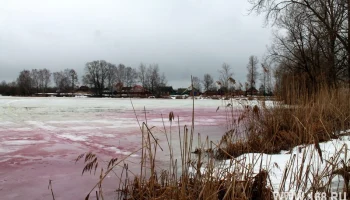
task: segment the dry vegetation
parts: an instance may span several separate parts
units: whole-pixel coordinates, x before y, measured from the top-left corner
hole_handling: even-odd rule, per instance
[[[194,129],[186,127],[177,127],[178,133],[164,131],[168,142],[168,149],[162,148],[146,123],[141,124],[140,128],[142,135],[142,144],[139,150],[141,156],[140,172],[132,172],[133,176],[129,176],[130,172],[126,161],[128,157],[120,160],[114,158],[110,160],[107,166],[101,166],[100,179],[85,198],[104,199],[102,184],[105,177],[118,165],[123,169],[119,178],[119,186],[116,190],[117,199],[234,199],[238,200],[251,199],[273,199],[273,192],[294,191],[303,192],[307,195],[313,195],[317,192],[328,192],[333,191],[332,184],[336,177],[344,183],[337,186],[338,191],[350,192],[348,185],[350,177],[348,170],[350,165],[347,153],[349,151],[346,145],[336,149],[335,154],[330,157],[322,155],[319,143],[338,137],[343,134],[338,130],[345,130],[350,128],[350,105],[348,88],[333,91],[325,90],[297,105],[288,105],[276,102],[273,107],[265,106],[264,101],[260,101],[260,106],[242,105],[242,108],[237,110],[234,106],[226,107],[227,118],[229,130],[222,138],[219,144],[212,142],[207,138],[203,143],[198,135],[198,146],[194,147]],[[282,150],[291,150],[294,146],[305,144],[299,148],[300,158],[290,151],[290,157],[283,172],[281,183],[277,189],[272,186],[269,168],[279,168],[280,163],[273,163],[263,164],[263,153],[278,153]],[[85,158],[86,165],[82,172],[98,173],[99,162],[96,154],[88,153],[79,156],[77,160]],[[156,166],[157,154],[160,149],[170,152],[168,169],[160,169]],[[178,145],[181,150],[181,158],[174,158],[174,145]],[[172,144],[170,136],[176,134],[180,140],[180,144]],[[169,112],[169,120],[171,124],[176,120],[173,112]],[[240,113],[237,119],[233,113]],[[227,159],[223,165],[220,159]],[[251,157],[247,153],[255,153]],[[322,168],[314,167],[321,164]],[[232,105],[235,100],[230,100]]]
[[[245,153],[254,152],[277,153],[283,150],[288,150],[298,145],[305,144],[314,144],[317,146],[319,142],[323,142],[340,136],[339,131],[350,129],[350,95],[348,89],[344,88],[336,90],[331,90],[323,89],[316,95],[306,98],[298,98],[298,104],[288,105],[276,102],[272,108],[266,107],[264,101],[260,101],[260,106],[254,106],[244,105],[243,109],[231,110],[231,112],[239,112],[241,113],[238,119],[232,119],[233,124],[231,125],[232,129],[225,134],[221,141],[221,148],[226,150],[226,154],[219,150],[217,157],[227,159],[227,153],[235,157]],[[237,137],[243,135],[244,137]]]
[[[263,196],[267,199],[272,199],[272,191],[270,187],[267,187],[268,181],[268,172],[262,169],[259,174],[254,174],[253,169],[241,161],[233,159],[229,167],[233,170],[222,169],[218,170],[214,154],[204,150],[213,144],[208,140],[197,149],[197,155],[192,152],[193,142],[193,133],[184,126],[184,132],[179,132],[181,152],[181,158],[178,159],[173,157],[170,140],[169,142],[170,160],[170,165],[168,169],[163,169],[157,172],[156,159],[157,151],[161,150],[161,148],[155,139],[147,124],[143,123],[142,128],[143,142],[143,146],[140,150],[142,155],[139,174],[131,177],[128,174],[128,165],[124,162],[127,158],[118,161],[116,158],[110,160],[107,167],[101,168],[100,179],[87,195],[86,199],[93,198],[100,199],[104,199],[102,184],[103,180],[112,170],[116,166],[120,165],[123,169],[119,178],[119,186],[116,190],[117,199],[220,199],[259,199]],[[83,174],[87,172],[95,173],[99,165],[98,159],[96,155],[92,153],[89,153],[78,156],[77,161],[84,158],[85,166],[82,172]],[[171,112],[168,117],[173,120],[173,115]]]
[[[265,106],[264,101],[260,101],[260,106],[254,105],[255,106],[244,105],[240,108],[233,109],[228,112],[240,112],[240,116],[236,119],[228,118],[231,123],[231,130],[226,133],[222,138],[219,151],[217,153],[217,158],[230,158],[227,154],[236,157],[244,153],[258,152],[271,153],[277,153],[283,150],[288,150],[298,145],[305,144],[313,144],[318,145],[318,143],[334,139],[340,136],[339,131],[350,129],[350,95],[347,88],[329,91],[325,89],[321,90],[317,95],[305,99],[299,98],[298,104],[288,105],[275,102],[273,107],[269,108]]]

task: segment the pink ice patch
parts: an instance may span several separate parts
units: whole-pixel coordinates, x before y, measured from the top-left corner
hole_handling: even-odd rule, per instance
[[[175,133],[173,143],[178,142],[178,121],[181,128],[186,125],[190,127],[192,116],[192,100],[184,100],[132,99],[132,105],[129,99],[104,99],[82,98],[28,98],[0,97],[0,193],[1,199],[51,199],[51,192],[47,189],[49,180],[51,180],[56,199],[82,199],[98,181],[98,176],[87,174],[82,176],[83,162],[75,163],[74,159],[82,153],[92,152],[98,155],[101,159],[106,160],[113,158],[123,158],[141,147],[141,133],[139,125],[146,121],[150,126],[155,126],[153,130],[161,145],[167,147],[164,135],[165,130],[169,133],[171,129]],[[221,101],[215,100],[195,100],[195,132],[201,134],[203,139],[207,136],[214,140],[218,140],[225,131],[227,117]],[[114,191],[117,187],[117,177],[112,175],[104,182],[105,196],[115,197]],[[136,152],[130,159],[133,163],[139,163],[140,152]],[[168,114],[172,111],[175,115],[175,121],[169,123]],[[129,167],[137,173],[139,166],[134,164]],[[160,157],[159,162],[169,159]],[[217,111],[218,106],[222,107]]]

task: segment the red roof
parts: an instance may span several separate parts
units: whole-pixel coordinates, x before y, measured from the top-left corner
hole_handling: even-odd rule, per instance
[[[140,85],[136,85],[132,88],[142,89],[144,88]]]

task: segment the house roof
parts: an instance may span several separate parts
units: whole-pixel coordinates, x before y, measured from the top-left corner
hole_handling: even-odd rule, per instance
[[[203,93],[205,94],[215,94],[220,93],[216,90],[208,90]]]
[[[196,92],[200,91],[198,89],[194,87],[192,89],[192,86],[190,86],[181,93],[184,94],[188,92],[191,92],[193,90]]]
[[[249,91],[258,92],[258,90],[254,87],[250,88],[247,90],[245,91]]]
[[[136,85],[132,88],[142,89],[144,88],[140,85]]]
[[[122,87],[122,90],[131,90],[133,88],[131,87]]]
[[[174,91],[172,87],[173,86],[162,86],[164,87],[159,87],[159,90],[162,92],[173,92]]]

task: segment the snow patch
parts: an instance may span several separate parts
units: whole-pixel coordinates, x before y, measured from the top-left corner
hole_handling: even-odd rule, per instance
[[[323,162],[322,162],[315,145],[301,145],[294,148],[289,152],[284,151],[279,154],[267,155],[269,154],[252,153],[244,154],[234,159],[240,161],[246,166],[253,166],[253,170],[256,175],[260,169],[260,162],[262,165],[262,169],[268,171],[270,176],[272,186],[275,191],[279,191],[284,173],[285,169],[288,168],[293,158],[295,159],[290,169],[294,172],[300,170],[302,165],[304,165],[303,171],[300,173],[305,174],[309,164],[310,168],[310,174],[331,174],[331,169],[327,161],[334,163],[336,168],[341,168],[342,164],[341,160],[348,162],[350,150],[350,136],[344,136],[338,139],[335,139],[319,144],[322,154]],[[227,172],[233,172],[236,166],[232,165],[232,160],[224,160],[226,161],[219,162],[215,170],[214,176],[223,178]],[[294,191],[298,186],[294,183],[290,182],[296,174],[289,173],[285,181],[285,188],[290,188],[289,191]],[[335,177],[331,180],[332,190],[340,189],[343,183],[343,178]],[[309,176],[308,184],[313,181],[314,176]],[[204,173],[206,169],[201,167],[201,172]],[[323,180],[328,179],[325,175],[322,179]],[[195,169],[190,168],[193,173]],[[304,154],[306,158],[303,158]]]
[[[43,122],[37,121],[25,121],[25,123],[26,123],[33,126],[37,127],[41,129],[52,131],[56,130],[58,128],[51,126],[47,125]]]
[[[37,140],[11,140],[7,141],[2,141],[1,144],[6,145],[31,145],[44,143],[47,141]]]
[[[15,125],[15,123],[14,122],[6,121],[0,121],[0,126],[8,126]]]
[[[106,147],[103,149],[107,149],[106,150],[114,152],[118,154],[125,155],[129,155],[132,153],[128,151],[124,151],[119,149],[115,147]],[[134,154],[132,154],[131,157],[138,157],[138,155]]]
[[[57,137],[70,140],[73,141],[87,141],[88,137],[87,136],[72,134],[70,134],[66,133],[68,134],[63,134],[57,135]]]

